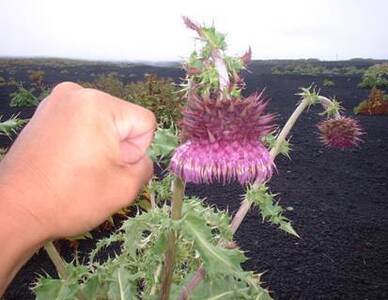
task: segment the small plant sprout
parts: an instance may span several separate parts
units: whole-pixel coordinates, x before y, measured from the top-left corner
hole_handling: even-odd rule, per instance
[[[261,274],[245,271],[241,265],[247,258],[232,238],[252,206],[257,206],[260,215],[257,219],[273,224],[286,233],[298,238],[298,234],[285,214],[287,210],[281,207],[276,193],[271,192],[269,182],[275,171],[275,160],[279,154],[289,156],[290,144],[289,134],[300,115],[311,106],[321,104],[325,121],[319,125],[325,144],[342,148],[357,145],[362,131],[356,121],[342,115],[342,109],[339,102],[320,95],[315,87],[301,88],[300,101],[295,110],[281,129],[275,125],[275,115],[266,112],[268,102],[262,91],[243,98],[241,93],[246,84],[240,74],[251,59],[251,48],[241,57],[227,56],[225,36],[214,28],[200,25],[184,16],[184,24],[197,34],[198,46],[183,65],[187,73],[183,86],[186,102],[182,112],[182,119],[178,127],[159,128],[149,152],[153,160],[166,168],[164,178],[154,177],[147,186],[145,192],[151,204],[145,209],[138,209],[137,215],[124,221],[121,227],[108,237],[101,239],[83,264],[79,264],[77,259],[72,263],[66,263],[49,243],[46,247],[60,274],[60,279],[40,276],[33,287],[37,299],[146,299],[154,300],[184,299],[251,299],[264,300],[271,299],[270,292],[261,286]],[[185,195],[186,184],[211,184],[215,182],[226,184],[237,181],[245,190],[239,208],[232,218],[229,213],[209,206],[203,200]],[[103,251],[107,252],[103,260],[98,256]],[[113,244],[120,250],[111,251]]]

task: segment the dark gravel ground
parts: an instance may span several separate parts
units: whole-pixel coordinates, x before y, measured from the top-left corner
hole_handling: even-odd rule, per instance
[[[312,108],[308,113],[304,113],[292,131],[292,145],[291,160],[282,157],[277,160],[278,175],[274,176],[270,185],[273,192],[279,193],[280,205],[291,208],[286,214],[291,220],[301,239],[291,237],[272,226],[262,222],[256,210],[250,212],[236,234],[236,240],[249,258],[244,267],[259,272],[265,272],[263,276],[264,285],[269,288],[274,299],[388,299],[388,117],[356,116],[366,132],[365,141],[358,149],[339,151],[326,149],[319,143],[315,125],[320,119],[317,108]],[[299,100],[295,94],[300,86],[307,86],[313,81],[319,85],[325,78],[301,76],[275,76],[254,70],[246,76],[247,93],[266,87],[266,95],[272,99],[269,105],[270,111],[279,113],[278,124],[283,125]],[[171,68],[134,67],[129,70],[100,66],[71,69],[65,76],[53,68],[44,68],[46,83],[51,85],[66,79],[77,80],[93,80],[89,74],[115,71],[121,73],[125,81],[141,79],[144,73],[151,72],[177,79],[184,74],[180,70]],[[36,274],[46,272],[53,273],[53,268],[44,252],[40,250],[19,273],[5,294],[5,299],[34,299],[28,289]],[[231,213],[237,210],[243,190],[237,185],[223,186],[219,185],[203,186],[188,185],[188,193],[205,197],[220,208],[228,208]],[[338,97],[350,115],[356,103],[366,98],[368,92],[357,88],[359,77],[333,77],[336,86],[322,89],[321,94]],[[2,86],[0,90],[0,114],[8,115],[14,112],[8,108],[8,94],[14,89]],[[16,69],[14,77],[22,81],[27,80],[24,69]],[[81,242],[80,249],[85,252],[91,246],[91,242]],[[22,115],[30,116],[33,110],[25,110]],[[1,145],[9,144],[8,140],[1,138]],[[8,75],[6,70],[0,70],[0,76]]]

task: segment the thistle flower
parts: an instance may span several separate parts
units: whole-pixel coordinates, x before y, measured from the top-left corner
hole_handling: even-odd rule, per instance
[[[187,78],[187,104],[182,114],[182,121],[181,126],[184,143],[176,149],[171,160],[170,170],[187,182],[200,183],[211,183],[215,181],[226,183],[236,180],[244,185],[255,181],[261,183],[267,180],[271,177],[274,165],[267,149],[261,142],[261,138],[274,130],[274,115],[263,115],[267,104],[264,100],[263,93],[252,95],[244,99],[240,95],[241,88],[245,85],[238,74],[250,60],[251,54],[250,48],[241,58],[234,58],[226,56],[224,52],[226,48],[225,35],[216,31],[214,27],[207,27],[201,26],[184,16],[184,21],[187,27],[197,32],[203,45],[200,51],[194,51],[186,64],[188,72]],[[194,72],[190,72],[193,67],[199,68]]]
[[[267,105],[262,94],[254,94],[244,99],[240,98],[227,99],[219,98],[215,99],[207,98],[202,98],[192,92],[189,96],[188,104],[183,113],[182,132],[186,142],[177,148],[171,160],[170,169],[177,175],[182,177],[186,182],[199,183],[210,183],[217,181],[225,184],[237,180],[241,185],[256,181],[262,183],[271,177],[274,165],[268,151],[260,141],[262,137],[268,134],[274,129],[273,123],[274,115],[262,115]]]
[[[328,119],[320,122],[317,126],[321,134],[320,140],[327,146],[335,148],[340,148],[342,149],[357,146],[361,141],[360,136],[364,134],[358,122],[354,119],[349,117],[342,117]]]

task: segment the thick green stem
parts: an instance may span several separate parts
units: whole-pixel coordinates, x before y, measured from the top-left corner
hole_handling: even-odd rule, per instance
[[[165,262],[163,266],[162,275],[161,295],[160,300],[168,300],[169,298],[170,291],[175,263],[176,245],[176,241],[177,237],[175,232],[171,232],[168,237],[168,244],[165,256]],[[177,177],[173,182],[172,187],[172,193],[171,216],[171,220],[179,220],[182,215],[182,211],[183,201],[185,189],[185,184],[181,178]]]
[[[60,255],[53,243],[54,242],[47,242],[44,246],[44,248],[55,267],[57,271],[59,276],[61,279],[65,279],[68,277],[68,273],[66,268],[66,264]]]

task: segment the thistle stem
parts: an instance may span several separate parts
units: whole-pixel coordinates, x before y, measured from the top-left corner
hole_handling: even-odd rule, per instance
[[[170,291],[175,263],[176,243],[177,236],[175,232],[171,232],[168,237],[168,243],[166,252],[165,257],[165,262],[163,266],[162,273],[161,298],[159,299],[163,300],[168,300],[169,298]],[[183,181],[180,177],[174,179],[172,186],[172,193],[171,216],[171,220],[179,220],[182,215],[183,197],[184,198],[185,185]]]
[[[297,120],[299,117],[309,104],[308,98],[304,98],[299,104],[286,123],[279,134],[276,140],[273,148],[271,149],[270,154],[271,158],[274,160],[279,153],[281,146],[284,142],[290,131],[295,124]]]
[[[52,241],[48,242],[44,245],[44,248],[55,267],[57,271],[59,276],[61,279],[65,279],[68,277],[68,273],[66,268],[66,264],[60,255]]]
[[[150,196],[149,194],[150,198],[151,208],[154,209],[156,208],[156,196],[155,192],[150,192]],[[150,187],[152,183],[152,180],[154,179],[151,179],[148,184],[148,187]]]

